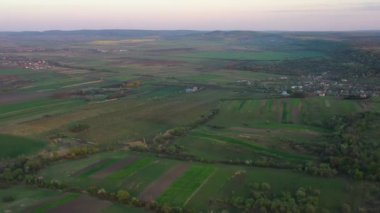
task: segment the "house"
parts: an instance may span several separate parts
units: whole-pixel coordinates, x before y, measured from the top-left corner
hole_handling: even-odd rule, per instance
[[[318,90],[315,92],[318,96],[324,97],[325,95],[326,97],[326,92]]]
[[[191,93],[196,92],[200,89],[199,88],[195,86],[192,88],[186,88],[185,91],[187,93]]]
[[[287,97],[291,95],[286,91],[284,91],[280,94],[285,97]]]

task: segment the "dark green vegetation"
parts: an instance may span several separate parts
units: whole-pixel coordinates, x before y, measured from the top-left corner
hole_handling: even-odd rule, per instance
[[[379,64],[380,34],[375,32],[329,33],[289,33],[162,31],[92,31],[54,32],[40,33],[0,33],[0,187],[0,211],[22,212],[26,209],[36,212],[70,211],[131,212],[212,212],[376,212],[380,207],[380,133]]]
[[[52,190],[26,186],[16,186],[10,188],[0,189],[0,196],[2,200],[0,205],[2,209],[14,212],[30,212],[34,213],[53,212],[59,208],[61,208],[60,210],[72,211],[99,212],[114,212],[121,213],[126,211],[131,212],[142,213],[146,211],[135,208],[123,206],[95,199],[88,199],[84,198],[78,193],[69,193],[59,192]],[[81,201],[88,206],[73,206],[77,201]],[[97,202],[101,203],[100,206]]]
[[[35,154],[47,146],[46,142],[37,140],[30,139],[22,137],[13,136],[7,135],[0,135],[0,159],[5,159],[14,158],[23,155],[28,155]]]

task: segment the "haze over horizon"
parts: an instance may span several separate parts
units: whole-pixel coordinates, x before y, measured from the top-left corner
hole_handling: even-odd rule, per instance
[[[285,31],[339,31],[362,30],[380,30],[380,0],[321,0],[317,1],[293,0],[284,0],[280,2],[273,0],[234,0],[194,0],[190,1],[184,0],[99,0],[30,0],[26,2],[22,0],[2,0],[0,7],[0,31],[33,31],[56,30],[99,29],[135,29],[158,30],[247,30],[268,31],[272,30]]]

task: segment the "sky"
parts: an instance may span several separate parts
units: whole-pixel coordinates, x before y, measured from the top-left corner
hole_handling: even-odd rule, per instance
[[[264,31],[268,30],[307,31],[335,31],[358,30],[380,30],[380,0],[0,0],[0,31],[61,30],[92,29],[140,29],[163,30],[178,30],[182,29],[195,30],[251,30]]]

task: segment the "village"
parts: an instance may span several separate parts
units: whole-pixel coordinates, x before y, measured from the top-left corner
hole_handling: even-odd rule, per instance
[[[326,72],[319,75],[306,75],[298,77],[292,76],[281,76],[276,78],[271,77],[263,81],[243,79],[235,82],[240,85],[245,85],[249,87],[263,87],[273,91],[283,97],[297,97],[326,96],[330,96],[353,99],[365,99],[379,96],[380,92],[380,86],[364,84],[359,82],[356,82],[354,78],[332,78]],[[0,66],[2,67],[19,68],[34,71],[50,70],[54,68],[46,59],[33,59],[21,56],[2,56],[0,59]],[[85,97],[85,99],[104,99],[104,93],[116,92],[114,91],[109,91],[110,89],[100,92],[93,89],[87,89],[90,91],[82,91],[75,96]],[[19,82],[16,76],[9,75],[7,76],[3,76],[0,80],[0,85],[9,87],[12,83]],[[197,86],[185,88],[185,93],[192,93],[197,92],[201,89]],[[125,96],[124,92],[123,92],[116,96]]]
[[[355,82],[355,79],[341,78],[340,79],[330,78],[325,74],[321,75],[312,75],[297,77],[279,76],[281,77],[275,78],[271,77],[263,81],[245,79],[236,81],[237,84],[247,86],[253,88],[265,88],[269,91],[273,91],[283,97],[299,97],[297,98],[305,97],[320,96],[322,97],[327,96],[331,96],[350,99],[366,99],[372,97],[378,97],[380,93],[380,87],[372,85]]]
[[[3,67],[21,68],[31,70],[44,70],[51,69],[52,67],[46,60],[42,59],[33,59],[20,56],[3,56],[1,57],[0,58],[0,66]]]

